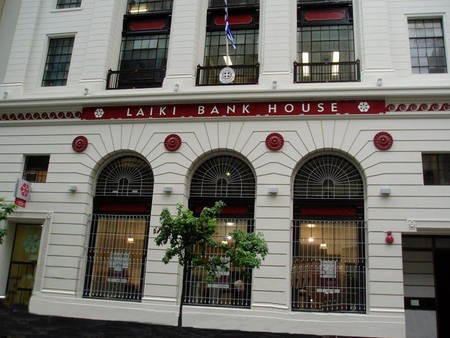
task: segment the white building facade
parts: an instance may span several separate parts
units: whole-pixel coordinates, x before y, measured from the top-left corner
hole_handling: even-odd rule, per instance
[[[165,248],[154,244],[163,207],[174,211],[179,201],[196,212],[220,199],[226,202],[218,227],[217,239],[233,242],[226,232],[235,228],[264,234],[270,252],[260,268],[246,273],[232,267],[211,283],[204,282],[203,272],[192,268],[184,281],[188,291],[184,298],[184,325],[192,327],[325,335],[373,337],[442,337],[450,331],[445,319],[450,311],[446,263],[450,250],[450,85],[449,65],[450,1],[389,0],[298,0],[228,0],[228,20],[237,49],[226,39],[223,1],[191,0],[158,1],[94,0],[0,0],[0,196],[22,205],[2,225],[9,231],[0,248],[0,296],[9,304],[28,304],[31,313],[176,325],[184,270],[175,260],[166,265],[161,261]]]

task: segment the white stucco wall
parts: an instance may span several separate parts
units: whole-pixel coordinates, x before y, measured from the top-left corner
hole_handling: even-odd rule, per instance
[[[450,151],[450,111],[387,112],[383,115],[353,116],[349,115],[141,120],[82,121],[76,120],[0,121],[0,195],[12,201],[15,181],[22,174],[24,154],[51,154],[47,182],[33,185],[32,199],[16,220],[40,219],[44,225],[37,279],[30,309],[37,313],[108,319],[130,320],[175,325],[181,272],[175,261],[167,266],[160,261],[164,250],[155,246],[151,230],[143,302],[137,303],[82,299],[87,244],[92,210],[93,187],[99,167],[107,156],[116,151],[136,151],[148,160],[155,176],[151,226],[158,226],[160,211],[165,207],[175,208],[177,201],[186,202],[191,166],[207,152],[233,151],[248,159],[256,174],[257,190],[255,209],[256,230],[263,232],[269,244],[269,255],[260,269],[254,272],[251,310],[185,306],[184,324],[189,326],[313,334],[385,337],[405,337],[401,234],[416,231],[407,220],[434,220],[439,223],[441,232],[450,233],[450,191],[448,186],[423,186],[421,152]],[[110,91],[104,90],[107,69],[117,67],[126,1],[84,0],[80,9],[55,10],[53,1],[22,0],[9,56],[0,58],[0,70],[4,69],[3,81],[0,85],[0,114],[67,111],[76,112],[87,106],[250,101],[380,99],[390,103],[450,103],[449,73],[416,75],[411,73],[407,24],[408,16],[442,17],[447,42],[450,35],[450,3],[446,0],[434,0],[425,5],[419,0],[354,1],[356,53],[362,64],[362,82],[294,84],[292,80],[292,64],[296,56],[296,1],[261,0],[260,23],[260,52],[261,74],[258,86],[195,87],[195,68],[203,59],[207,1],[175,0],[173,10],[167,75],[162,88]],[[298,165],[305,155],[320,149],[333,149],[347,154],[363,172],[366,185],[365,217],[367,224],[367,314],[302,313],[290,311],[290,287],[292,184]],[[76,36],[67,87],[40,87],[46,54],[48,37],[68,34]],[[387,131],[394,137],[394,143],[390,151],[380,151],[373,145],[373,136],[380,131]],[[265,147],[265,137],[272,132],[281,133],[286,141],[281,151],[273,152]],[[166,152],[163,139],[172,132],[184,140],[178,152]],[[84,153],[74,153],[71,144],[77,135],[86,135],[90,144]],[[394,232],[394,245],[385,245],[386,230]],[[379,191],[384,185],[392,188],[390,197],[381,197]],[[278,196],[268,196],[267,187],[278,186]],[[162,188],[168,185],[174,187],[171,195],[164,194]],[[10,241],[0,248],[0,258],[6,252]],[[1,261],[0,277],[9,264]],[[78,185],[77,193],[69,192],[69,185]],[[378,78],[384,79],[381,88],[375,84]],[[5,284],[5,277],[0,282],[0,296]],[[277,81],[277,90],[272,89],[272,81]],[[89,88],[89,95],[84,95],[84,88]],[[0,42],[6,41],[1,31]],[[447,65],[450,60],[447,45]],[[172,90],[179,83],[179,91]]]

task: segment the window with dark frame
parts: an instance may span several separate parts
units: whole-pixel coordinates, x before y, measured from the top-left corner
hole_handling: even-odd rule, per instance
[[[408,19],[408,24],[410,47],[410,52],[412,71],[414,73],[447,73],[446,57],[442,19],[437,18],[435,19]]]
[[[50,156],[48,155],[29,155],[25,157],[25,161],[23,175],[23,179],[30,182],[39,183],[45,183],[48,171],[49,162]]]
[[[124,20],[122,36],[121,55],[119,63],[119,70],[109,70],[106,89],[120,89],[161,87],[165,76],[169,41],[173,0],[167,1],[149,0],[145,1],[129,0],[128,5],[127,13],[124,17]]]
[[[359,62],[355,58],[354,35],[352,5],[351,1],[318,2],[310,1],[298,1],[297,48],[297,60],[295,64],[295,82],[332,82],[359,81]]]
[[[49,40],[49,44],[46,62],[44,72],[42,86],[66,86],[70,66],[74,41],[74,37],[67,37],[65,38],[52,38]]]
[[[227,44],[226,35],[224,31],[225,27],[224,14],[224,2],[210,1],[208,10],[207,27],[203,65],[198,67],[197,76],[197,85],[221,85],[219,78],[220,71],[225,67],[229,66],[236,72],[235,79],[232,84],[257,84],[259,72],[258,53],[259,27],[259,1],[252,0],[250,1],[228,1],[228,15],[230,27],[235,39],[236,50],[229,43],[228,48],[228,52],[229,58],[227,58]]]
[[[81,0],[57,0],[56,8],[58,9],[71,8],[76,8],[81,6]]]
[[[303,164],[295,176],[294,187],[294,215],[292,231],[292,266],[291,275],[292,297],[292,310],[308,312],[364,313],[366,309],[366,270],[364,204],[364,187],[361,175],[356,167],[344,158],[331,154],[324,154],[313,158]]]
[[[143,294],[144,280],[150,222],[150,212],[152,200],[154,179],[152,169],[145,160],[134,156],[123,156],[112,161],[104,168],[97,179],[95,195],[90,238],[87,250],[87,261],[83,297],[124,301],[141,301]]]
[[[222,200],[226,204],[217,220],[215,239],[225,245],[233,245],[233,239],[229,233],[237,229],[247,232],[254,232],[255,177],[250,167],[244,162],[236,157],[225,155],[219,155],[202,163],[195,172],[192,178],[190,190],[189,207],[197,216],[204,207],[213,205],[215,201]],[[214,281],[206,281],[206,269],[189,263],[184,281],[186,292],[183,303],[193,305],[237,307],[249,308],[251,303],[252,275],[251,269],[239,268],[229,264],[229,270],[217,273]],[[205,259],[221,253],[214,248],[209,246],[196,249],[203,253]]]
[[[450,153],[423,153],[422,155],[423,177],[424,185],[450,185]]]

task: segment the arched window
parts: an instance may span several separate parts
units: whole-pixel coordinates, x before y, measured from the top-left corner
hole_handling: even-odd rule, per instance
[[[364,313],[366,308],[365,293],[365,261],[364,195],[363,180],[357,168],[347,160],[339,156],[328,154],[315,157],[304,163],[295,176],[294,187],[293,255],[292,266],[292,311],[349,312]]]
[[[233,240],[229,233],[237,228],[251,233],[254,229],[254,221],[253,216],[255,192],[255,179],[252,171],[246,163],[236,157],[222,155],[211,158],[202,163],[194,173],[191,181],[189,207],[198,215],[204,207],[213,205],[215,201],[221,200],[226,203],[218,220],[215,238],[225,243],[229,243]],[[185,278],[186,294],[184,300],[184,304],[194,304],[215,306],[250,307],[251,299],[251,270],[243,270],[230,266],[230,271],[225,271],[218,273],[215,282],[205,282],[206,271],[202,268],[189,266]],[[205,257],[215,254],[212,249],[205,251]]]
[[[147,248],[151,201],[153,190],[153,174],[151,169],[145,161],[135,156],[126,156],[114,160],[105,167],[100,174],[97,181],[91,230],[87,259],[87,265],[83,297],[136,301],[142,298],[144,274]]]

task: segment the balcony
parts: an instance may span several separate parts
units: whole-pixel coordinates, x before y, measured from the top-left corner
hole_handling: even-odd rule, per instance
[[[146,88],[150,88],[161,87],[163,80],[165,76],[165,68],[155,68],[153,69],[146,69],[124,70],[108,70],[107,79],[106,89],[123,89]]]
[[[294,62],[294,83],[308,83],[341,82],[353,82],[360,81],[360,60],[348,62],[334,62],[312,63],[302,63]]]
[[[220,72],[225,66],[203,66],[197,65],[196,86],[228,85],[238,85],[257,84],[259,75],[259,64],[255,64],[253,65],[234,65],[231,67],[235,72],[235,78],[233,82],[225,84],[220,82],[219,77]]]

